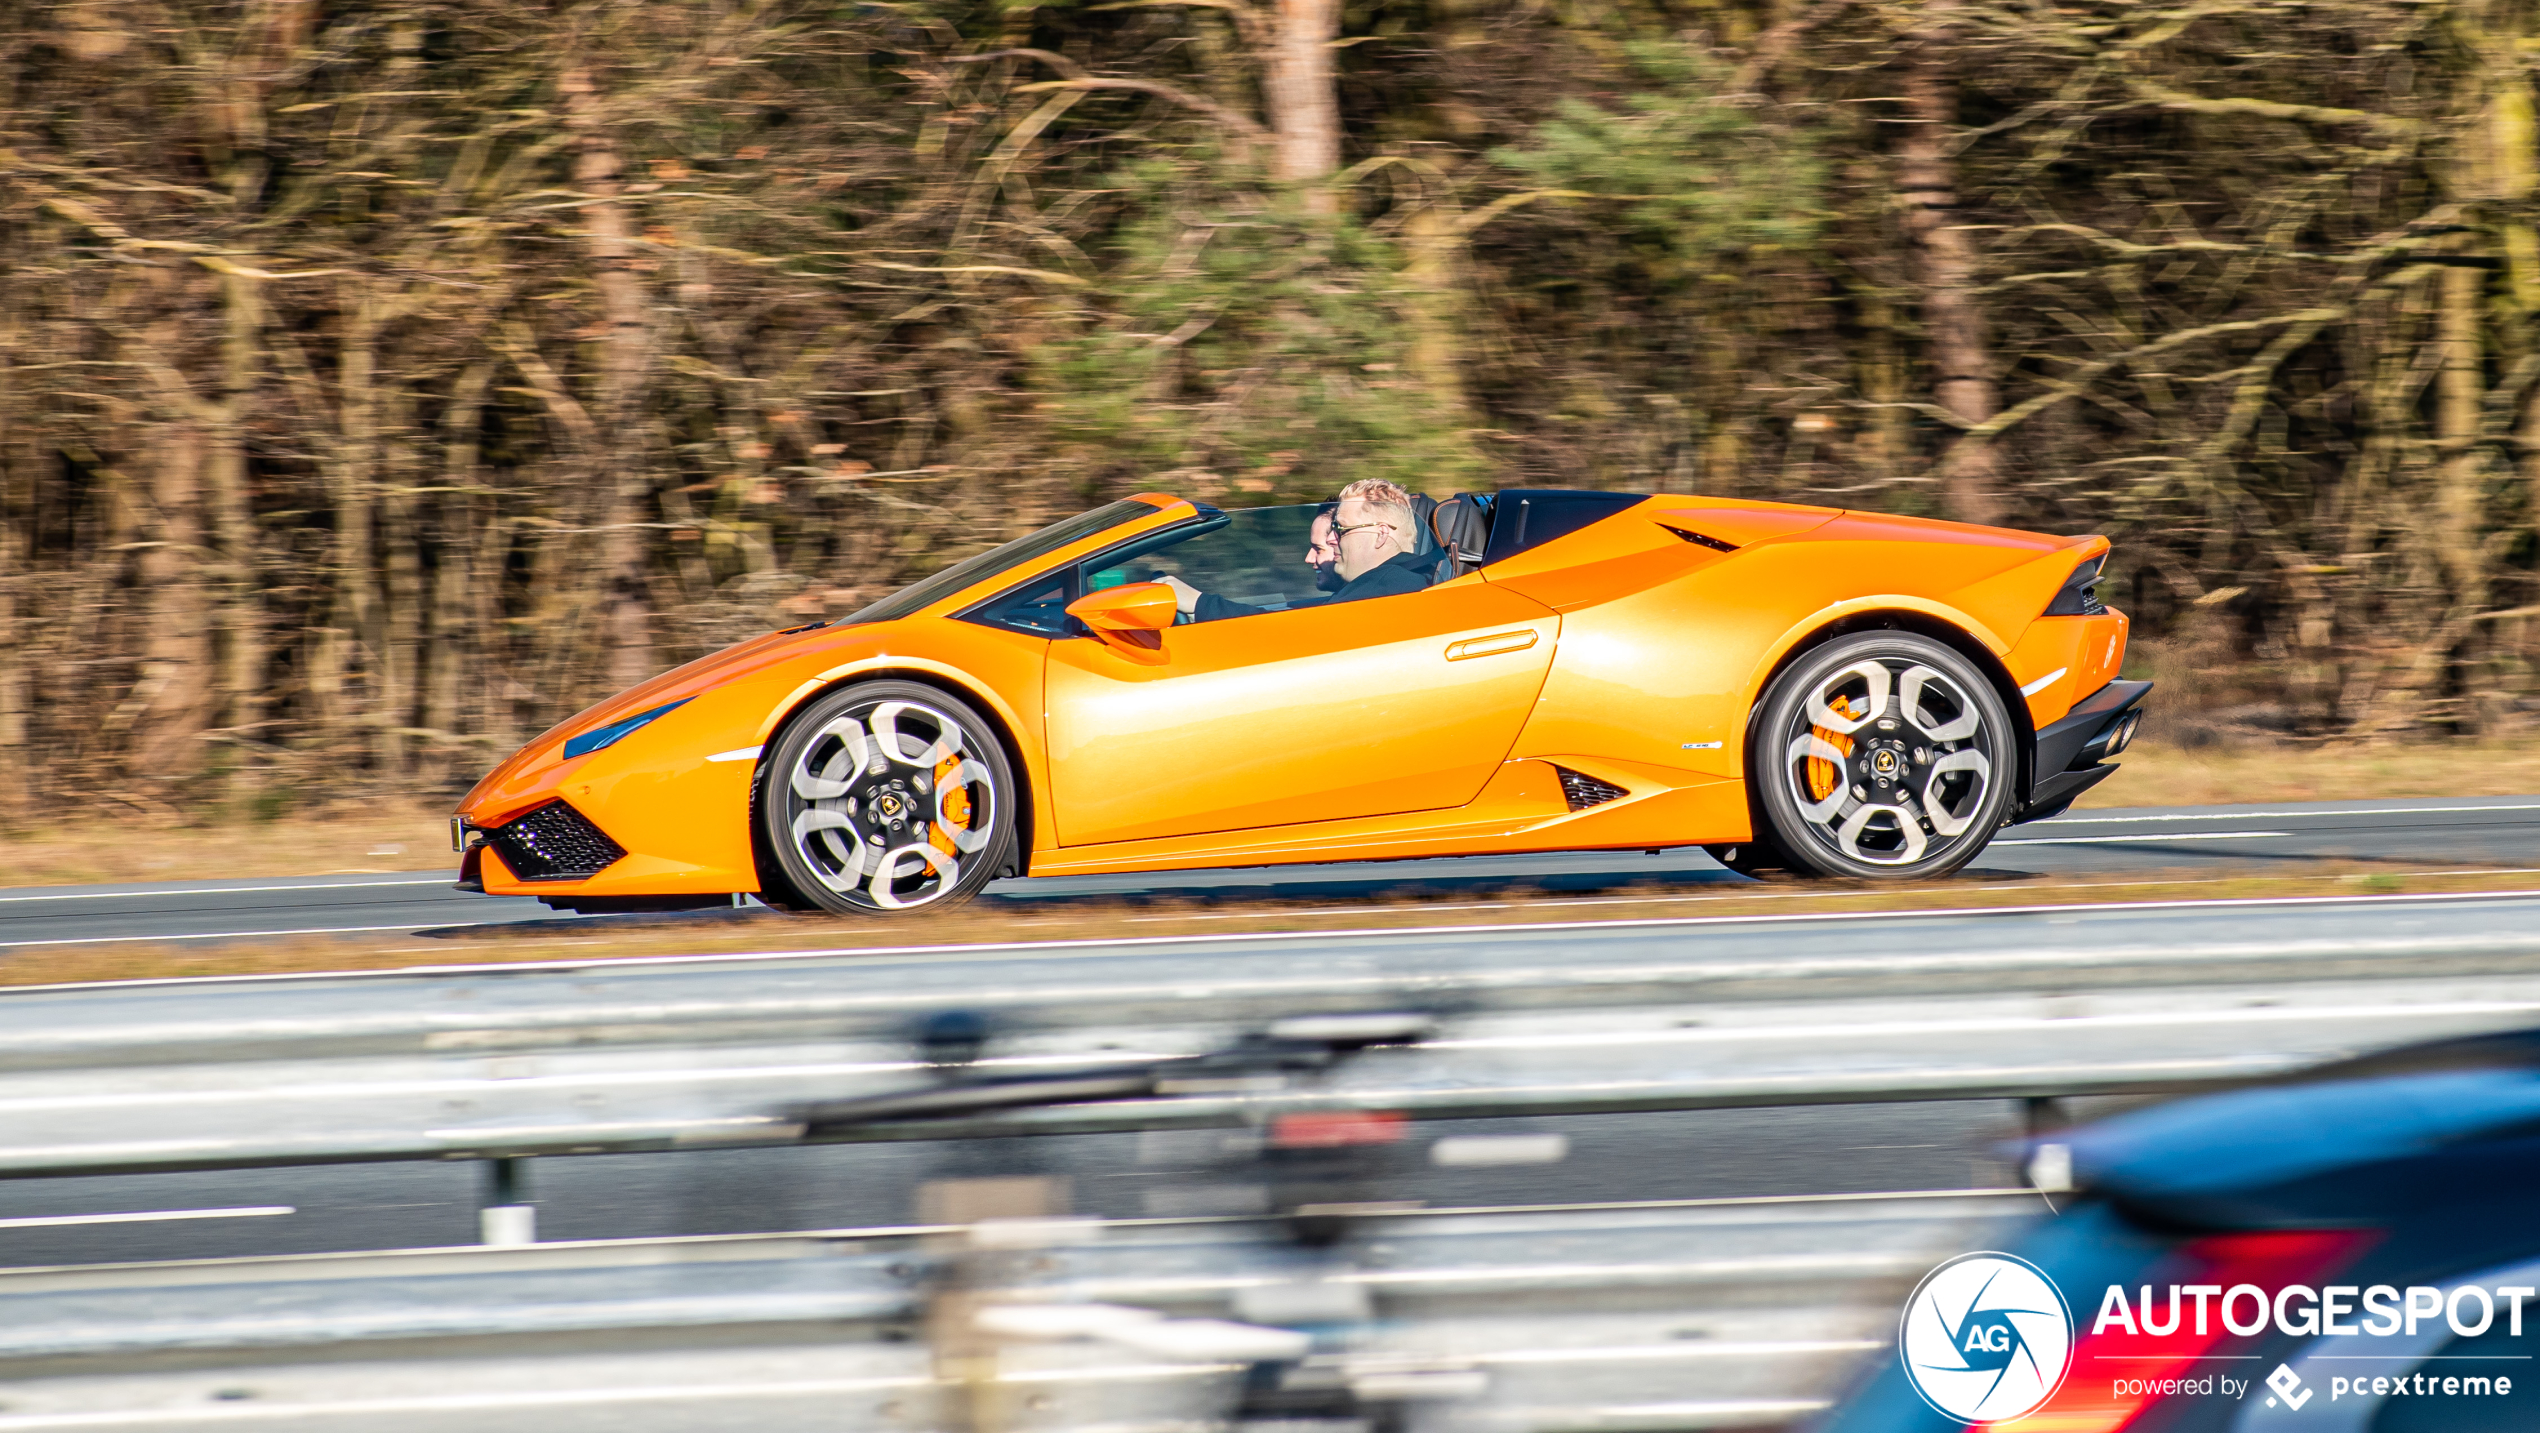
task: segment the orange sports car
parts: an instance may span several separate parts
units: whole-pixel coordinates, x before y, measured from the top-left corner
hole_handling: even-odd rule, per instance
[[[584,712],[529,743],[474,787],[454,819],[464,886],[591,912],[726,904],[740,892],[792,909],[880,913],[959,902],[995,878],[1402,857],[1702,845],[1731,868],[1866,878],[1929,878],[1964,865],[2006,824],[2052,815],[2105,776],[2133,733],[2149,683],[2119,680],[2128,622],[2094,595],[2109,543],[1819,507],[1690,496],[1513,489],[1454,498],[1419,516],[1417,546],[1391,558],[1407,591],[1341,602],[1313,558],[1328,506],[1220,510],[1157,493],[1111,503],[969,558],[841,620],[770,634],[680,667]]]

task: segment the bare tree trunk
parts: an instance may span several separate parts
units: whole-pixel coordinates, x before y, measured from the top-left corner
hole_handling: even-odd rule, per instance
[[[2451,586],[2455,611],[2470,612],[2484,605],[2485,575],[2480,536],[2486,456],[2479,443],[2484,391],[2481,297],[2486,274],[2478,268],[2454,267],[2443,270],[2437,343],[2441,349],[2436,416],[2438,448],[2444,455],[2437,499],[2438,545]]]
[[[413,398],[402,387],[391,389],[386,401],[387,421],[382,457],[385,478],[380,505],[382,585],[381,637],[375,656],[379,676],[377,701],[374,708],[383,773],[401,781],[411,774],[409,729],[415,725],[421,640],[421,538],[415,524],[414,476],[410,470]]]
[[[130,766],[153,783],[183,784],[201,771],[213,699],[213,669],[200,521],[203,431],[197,422],[177,422],[160,426],[152,435],[149,517],[137,565],[147,612],[140,680],[131,697],[133,733]]]
[[[28,813],[36,785],[30,763],[29,725],[40,653],[27,618],[35,608],[32,566],[26,540],[19,525],[22,491],[31,499],[41,490],[40,462],[46,456],[33,434],[30,409],[12,362],[0,362],[0,427],[7,428],[7,438],[0,441],[0,825]],[[14,353],[23,334],[11,324],[5,348]]]
[[[479,614],[471,600],[499,581],[499,572],[486,570],[477,553],[477,513],[482,500],[466,489],[478,486],[478,436],[484,397],[495,366],[489,361],[477,361],[461,372],[440,418],[444,489],[437,499],[433,590],[424,658],[424,727],[453,736],[470,728],[463,695],[472,688],[480,692],[494,671],[486,652],[493,633],[490,608]],[[437,774],[447,773],[449,746],[444,741],[429,766]]]
[[[356,729],[377,714],[378,658],[377,605],[373,588],[373,513],[377,422],[374,387],[379,306],[367,283],[355,281],[346,286],[341,305],[343,327],[337,365],[338,436],[333,474],[334,538],[329,574],[333,589],[332,615],[321,637],[321,655],[313,670],[313,680],[322,676],[333,685],[327,735],[337,748],[371,746]],[[353,701],[343,691],[343,683],[355,670],[365,649],[369,655],[365,702]]]
[[[647,494],[638,408],[652,352],[646,296],[630,261],[632,246],[621,194],[622,157],[610,135],[587,69],[568,69],[560,84],[580,147],[574,174],[580,191],[600,201],[582,207],[584,245],[609,329],[603,345],[599,414],[602,445],[597,483],[606,490],[600,513],[601,634],[610,684],[622,688],[650,677],[655,667],[641,532],[635,527]]]
[[[32,787],[28,765],[28,725],[34,657],[21,630],[18,592],[28,568],[14,516],[7,468],[0,468],[0,823],[26,812]]]
[[[2000,406],[1984,313],[1975,293],[1978,258],[1968,232],[1958,224],[1955,166],[1950,147],[1957,107],[1950,25],[1958,0],[1927,0],[1919,31],[1911,37],[1904,92],[1911,122],[1899,151],[1898,184],[1905,206],[1905,225],[1922,291],[1922,311],[1937,404],[1969,427],[1993,418]],[[1950,445],[1939,475],[1942,506],[1956,520],[1994,525],[2005,518],[1997,456],[1988,438],[1966,438]]]
[[[213,407],[207,433],[206,473],[209,513],[221,591],[219,626],[224,643],[219,682],[220,724],[234,729],[261,722],[265,709],[265,637],[258,595],[257,537],[247,486],[244,420],[257,379],[257,351],[262,325],[262,305],[256,279],[227,274],[222,281],[225,324],[221,399]]]
[[[1341,133],[1331,42],[1338,36],[1340,13],[1339,0],[1277,0],[1264,92],[1274,135],[1278,178],[1305,188],[1305,203],[1312,213],[1329,214],[1337,211],[1337,197],[1321,183],[1339,169]]]

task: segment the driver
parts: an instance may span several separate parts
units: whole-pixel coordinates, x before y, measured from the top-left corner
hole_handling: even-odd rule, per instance
[[[1339,580],[1326,604],[1415,592],[1427,586],[1434,577],[1436,559],[1419,557],[1414,501],[1401,486],[1382,479],[1361,479],[1343,488],[1331,513],[1330,544],[1334,557],[1331,572]],[[1211,621],[1265,610],[1201,592],[1178,577],[1166,575],[1159,579],[1175,591],[1178,610],[1197,621]],[[1310,535],[1308,564],[1318,568],[1317,587],[1325,586],[1331,579],[1323,576],[1317,559],[1323,520],[1319,513]]]

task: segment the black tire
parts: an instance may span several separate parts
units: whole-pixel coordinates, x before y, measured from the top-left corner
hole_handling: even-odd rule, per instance
[[[1995,686],[1964,656],[1934,639],[1892,629],[1841,637],[1807,653],[1774,680],[1750,729],[1747,763],[1751,793],[1773,847],[1803,873],[1877,880],[1926,879],[1953,872],[1980,853],[2000,826],[2014,794],[2020,759],[2018,733]]]
[[[881,916],[957,905],[1015,866],[1019,788],[995,731],[970,705],[936,688],[900,680],[857,683],[814,699],[763,754],[754,806],[764,864],[762,898],[774,907]]]

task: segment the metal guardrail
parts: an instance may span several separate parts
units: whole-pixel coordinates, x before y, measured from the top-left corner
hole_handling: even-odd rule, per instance
[[[1368,1215],[1331,1248],[1300,1248],[1251,1220],[1007,1223],[924,1230],[738,1237],[0,1272],[0,1430],[135,1428],[557,1429],[1021,1429],[1222,1427],[1236,1410],[1389,1409],[1412,1429],[1663,1429],[1777,1425],[1820,1407],[1859,1360],[1881,1347],[1902,1292],[1930,1265],[2039,1207],[2034,1196],[1966,1196]]]
[[[497,1158],[792,1141],[803,1132],[785,1112],[802,1105],[924,1089],[937,1079],[910,1043],[920,1016],[957,1007],[984,1012],[995,1030],[976,1069],[1006,1073],[1070,1071],[1221,1048],[1241,1034],[1324,1012],[1411,1011],[1430,1023],[1419,1045],[1364,1050],[1318,1072],[1097,1104],[1003,1111],[952,1121],[864,1123],[843,1136],[864,1139],[1235,1124],[1308,1109],[1384,1109],[1435,1118],[1901,1100],[2024,1098],[2178,1090],[2258,1076],[2394,1043],[2527,1025],[2540,1016],[2540,943],[2528,899],[2422,905],[2091,913],[2091,931],[2054,911],[1942,921],[1895,917],[1765,927],[1683,922],[1094,948],[576,968],[268,984],[113,987],[0,994],[0,1177],[415,1159]]]

